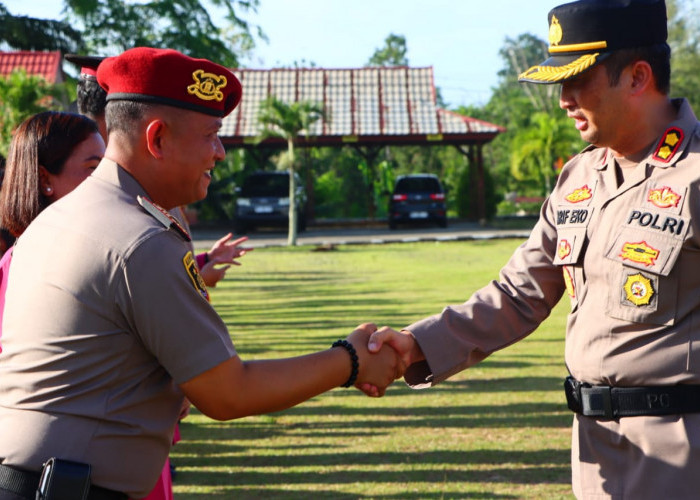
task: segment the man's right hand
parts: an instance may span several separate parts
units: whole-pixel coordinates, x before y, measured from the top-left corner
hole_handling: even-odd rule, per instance
[[[401,359],[403,366],[406,368],[412,364],[425,359],[424,355],[418,343],[410,332],[406,330],[397,331],[389,327],[385,326],[371,334],[368,344],[368,350],[371,352],[378,352],[384,344],[388,345],[394,349]]]

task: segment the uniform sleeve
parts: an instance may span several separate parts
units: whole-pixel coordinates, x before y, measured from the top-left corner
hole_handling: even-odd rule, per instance
[[[231,358],[235,353],[226,325],[207,300],[205,285],[201,282],[191,250],[174,232],[164,231],[140,244],[127,259],[123,270],[125,286],[118,301],[133,329],[145,347],[170,374],[176,383],[185,382]]]
[[[405,328],[412,332],[426,357],[426,361],[411,365],[405,373],[405,381],[414,388],[421,388],[433,385],[479,362],[492,353],[520,340],[536,329],[539,324],[548,316],[565,291],[565,285],[561,268],[552,264],[557,238],[550,199],[543,204],[539,220],[527,241],[520,246],[500,272],[499,281],[493,281],[478,291],[466,303],[446,307],[441,313],[417,322]]]

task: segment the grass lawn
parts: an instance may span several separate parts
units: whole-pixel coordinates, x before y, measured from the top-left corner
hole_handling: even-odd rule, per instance
[[[551,316],[532,336],[432,389],[414,391],[398,380],[381,399],[367,398],[356,390],[337,389],[285,412],[222,423],[211,420],[194,411],[181,425],[183,440],[175,446],[171,457],[177,468],[175,491],[177,499],[228,498],[244,499],[369,498],[421,499],[456,498],[493,499],[546,499],[571,498],[569,456],[571,419],[561,388],[566,371],[562,360],[567,301],[563,300]],[[359,323],[369,321],[398,328],[441,310],[444,305],[463,302],[472,292],[493,278],[521,240],[493,240],[472,242],[450,242],[340,247],[337,251],[316,252],[310,247],[259,249],[244,258],[244,265],[230,270],[227,279],[212,291],[213,303],[226,322],[242,359],[290,356],[326,348],[336,339],[343,338]]]

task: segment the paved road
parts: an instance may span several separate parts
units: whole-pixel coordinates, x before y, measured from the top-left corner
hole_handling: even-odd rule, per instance
[[[310,245],[314,246],[329,245],[376,244],[399,242],[472,240],[502,238],[526,238],[531,230],[515,229],[499,229],[481,226],[475,223],[451,221],[447,228],[429,227],[400,227],[395,230],[389,230],[386,224],[375,224],[359,227],[355,224],[346,226],[332,227],[326,225],[312,226],[305,232],[298,234],[297,245]],[[248,234],[248,245],[256,248],[278,246],[285,246],[287,242],[287,230],[262,229]],[[224,227],[215,229],[204,229],[193,227],[192,232],[193,240],[198,248],[210,247],[214,241],[230,230]]]

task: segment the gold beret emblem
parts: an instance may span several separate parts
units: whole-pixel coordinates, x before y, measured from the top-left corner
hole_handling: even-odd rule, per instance
[[[551,46],[555,46],[559,44],[562,40],[563,36],[562,28],[556,16],[552,16],[552,18],[549,30],[549,42]]]
[[[188,93],[195,95],[201,99],[209,101],[210,100],[222,101],[224,97],[222,90],[227,84],[227,80],[225,76],[221,75],[216,75],[212,73],[207,73],[200,69],[191,74],[195,83],[187,87]]]

